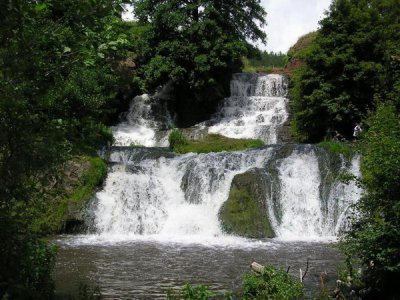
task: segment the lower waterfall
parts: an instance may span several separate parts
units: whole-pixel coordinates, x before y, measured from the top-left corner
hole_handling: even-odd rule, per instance
[[[272,179],[262,181],[270,185],[271,194],[264,195],[274,229],[280,239],[310,239],[331,238],[337,235],[341,229],[346,228],[351,204],[358,200],[362,191],[356,187],[343,184],[336,177],[344,171],[359,175],[359,157],[355,157],[351,162],[338,155],[334,157],[321,148],[309,145],[296,146],[268,146],[262,149],[228,153],[192,154],[177,156],[164,150],[149,148],[115,148],[110,157],[112,164],[103,190],[97,193],[94,208],[94,226],[100,235],[111,236],[142,237],[156,235],[160,237],[227,237],[221,229],[218,214],[220,207],[228,197],[233,176],[255,168],[263,170],[266,177]],[[328,170],[331,159],[339,160],[340,166],[337,174],[322,174],[320,170]],[[272,201],[272,194],[276,195]]]

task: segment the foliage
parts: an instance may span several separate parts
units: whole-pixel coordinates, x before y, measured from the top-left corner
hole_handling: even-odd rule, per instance
[[[400,280],[400,171],[399,167],[400,159],[400,123],[399,114],[392,103],[378,105],[377,111],[369,116],[366,123],[370,128],[363,138],[365,145],[362,162],[363,184],[368,193],[362,198],[358,205],[359,214],[356,219],[352,230],[345,236],[343,245],[347,255],[360,259],[364,269],[362,278],[366,288],[362,292],[365,299],[394,299],[398,292],[397,284]]]
[[[0,224],[2,229],[0,232],[0,238],[2,242],[0,249],[0,299],[48,299],[52,297],[53,293],[53,282],[51,278],[51,273],[55,260],[55,256],[56,250],[54,246],[50,246],[27,231],[24,223],[17,223],[8,215],[4,215],[1,211],[0,218]]]
[[[279,51],[279,53],[263,51],[258,50],[255,54],[243,58],[244,67],[242,70],[243,72],[256,73],[256,72],[269,73],[275,72],[277,68],[282,68],[286,66],[287,60],[287,56]]]
[[[142,79],[140,85],[150,90],[169,81],[173,83],[180,125],[185,126],[193,125],[181,121],[181,119],[191,119],[192,123],[199,121],[204,114],[211,113],[217,101],[223,98],[228,93],[231,74],[240,70],[241,64],[241,57],[246,54],[249,47],[247,40],[258,40],[265,41],[266,36],[261,27],[265,24],[265,12],[259,0],[251,0],[243,2],[232,0],[227,1],[201,0],[188,1],[182,0],[163,1],[159,0],[133,0],[136,16],[140,25],[145,27],[138,59],[138,80]]]
[[[193,286],[189,284],[186,284],[182,289],[177,292],[175,292],[172,290],[168,290],[166,298],[168,300],[177,300],[181,299],[190,300],[205,300],[212,299],[216,297],[216,294],[209,290],[207,286],[201,285]]]
[[[189,141],[185,144],[182,144],[174,146],[173,151],[180,153],[191,153],[189,152],[200,153],[218,152],[227,151],[237,151],[260,147],[264,145],[263,141],[256,139],[237,139],[229,138],[216,134],[209,134],[204,137],[198,140]]]
[[[173,150],[177,149],[178,147],[183,146],[188,144],[188,140],[186,136],[181,130],[176,128],[170,133],[168,138],[169,144],[170,149]]]
[[[258,1],[250,1],[244,5],[239,5],[233,1],[219,1],[201,0],[190,2],[180,0],[164,1],[134,0],[135,14],[141,24],[147,25],[144,48],[141,54],[145,62],[142,71],[150,87],[172,80],[176,84],[182,83],[193,88],[201,88],[209,82],[218,80],[213,75],[229,69],[232,62],[239,59],[245,48],[245,42],[247,38],[254,40],[260,39],[265,41],[265,33],[258,27],[257,22],[265,23],[264,17],[265,13]]]
[[[51,265],[45,263],[42,258],[52,255],[37,237],[28,230],[21,230],[17,227],[29,228],[31,224],[26,217],[37,204],[41,210],[47,206],[42,199],[46,188],[51,185],[62,163],[78,153],[92,153],[112,137],[104,124],[113,108],[108,103],[114,102],[119,91],[118,84],[120,77],[118,62],[125,56],[129,46],[119,17],[121,1],[107,0],[85,0],[81,1],[65,0],[27,1],[23,0],[6,0],[0,2],[0,201],[0,217],[9,216],[4,223],[15,236],[2,239],[1,249],[14,249],[10,255],[5,257],[9,260],[6,267],[0,266],[1,277],[7,272],[7,280],[2,282],[1,290],[19,290],[22,295],[29,295],[30,291],[40,294],[46,299],[49,288],[45,282]],[[26,263],[32,257],[45,268],[38,270],[33,262]],[[12,254],[18,248],[18,255]]]
[[[374,108],[377,100],[385,99],[394,101],[398,106],[400,79],[400,57],[399,53],[400,45],[400,23],[398,17],[400,7],[397,0],[334,0],[327,16],[321,22],[321,28],[316,35],[311,45],[298,55],[307,63],[300,67],[292,78],[292,93],[294,117],[293,130],[299,140],[315,142],[320,140],[330,132],[334,130],[341,132],[347,137],[351,136],[353,126],[366,116],[367,111]]]
[[[272,299],[279,300],[300,299],[303,295],[303,285],[283,270],[279,270],[273,267],[266,267],[261,274],[248,273],[244,277],[242,299],[246,300],[247,299],[251,300],[258,299]]]

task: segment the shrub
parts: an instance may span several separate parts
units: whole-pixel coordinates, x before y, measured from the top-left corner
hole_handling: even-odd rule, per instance
[[[216,294],[209,290],[207,286],[202,285],[192,286],[190,284],[186,284],[182,289],[176,292],[172,291],[173,290],[168,290],[166,299],[169,300],[176,300],[180,299],[191,300],[207,300],[216,297]]]
[[[290,275],[284,271],[268,266],[263,270],[262,274],[247,273],[244,277],[242,299],[254,300],[255,299],[266,299],[283,300],[300,299],[303,295],[303,285],[298,281],[297,281]]]
[[[55,262],[56,248],[43,241],[37,236],[26,230],[26,225],[24,221],[19,222],[0,212],[0,239],[2,242],[0,246],[0,299],[52,299],[54,288],[51,272]]]
[[[175,150],[176,148],[176,147],[188,144],[188,142],[187,138],[183,132],[179,129],[174,129],[169,135],[168,139],[170,147],[170,149]]]

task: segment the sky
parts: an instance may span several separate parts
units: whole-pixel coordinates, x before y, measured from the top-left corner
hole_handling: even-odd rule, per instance
[[[289,48],[296,42],[299,37],[318,28],[318,21],[324,17],[324,11],[330,7],[331,0],[261,0],[262,4],[267,12],[267,25],[265,28],[267,35],[267,46],[263,45],[257,45],[264,50],[278,52],[280,51],[286,53]]]
[[[259,44],[257,46],[263,50],[286,53],[291,46],[296,42],[299,37],[318,28],[318,21],[322,19],[324,15],[324,11],[328,9],[331,2],[331,0],[262,0],[261,2],[267,12],[267,25],[264,29],[267,34],[267,46]],[[132,13],[123,14],[124,19],[132,19]]]

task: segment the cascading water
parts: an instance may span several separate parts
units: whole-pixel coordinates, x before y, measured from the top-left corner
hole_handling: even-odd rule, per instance
[[[230,153],[216,153],[200,155],[191,154],[169,158],[161,157],[157,159],[151,159],[137,160],[141,155],[137,153],[136,158],[134,152],[143,152],[147,149],[134,149],[123,152],[117,150],[110,156],[115,163],[108,177],[103,191],[97,194],[98,201],[95,221],[97,229],[102,233],[109,234],[125,234],[129,235],[148,234],[218,236],[222,235],[217,217],[220,206],[226,199],[233,176],[255,166],[263,164],[268,158],[269,149],[257,151]]]
[[[173,119],[163,98],[166,91],[162,90],[153,95],[146,94],[135,97],[131,103],[130,108],[126,116],[126,120],[117,126],[112,127],[113,134],[115,141],[115,145],[120,146],[130,146],[134,145],[147,147],[168,146],[168,130],[172,127]],[[155,107],[157,107],[158,113],[156,113]]]
[[[302,145],[284,147],[271,145],[261,149],[229,153],[221,153],[176,155],[164,149],[150,148],[114,147],[110,157],[110,171],[102,191],[97,193],[94,214],[94,225],[98,233],[104,236],[120,236],[135,237],[142,236],[227,237],[220,228],[219,210],[228,197],[234,176],[256,168],[263,171],[265,178],[262,182],[268,186],[264,199],[275,232],[279,238],[315,238],[332,237],[348,226],[347,217],[351,211],[350,207],[359,197],[361,192],[354,184],[346,185],[337,180],[341,172],[349,172],[359,176],[359,158],[355,158],[352,162],[314,146]],[[236,138],[262,138],[267,144],[276,143],[279,131],[287,119],[287,79],[280,75],[235,74],[231,84],[231,97],[225,99],[219,111],[212,119],[208,131]],[[163,110],[164,120],[154,117],[152,97],[143,95],[134,99],[126,121],[113,129],[117,146],[125,146],[132,143],[147,146],[163,146],[167,144],[165,130],[163,139],[159,133],[171,119],[167,110]],[[329,171],[332,167],[339,166],[335,174]]]
[[[288,90],[288,83],[287,78],[281,75],[273,74],[268,75],[248,74],[235,74],[231,83],[231,96],[223,101],[219,111],[215,114],[211,120],[212,126],[208,128],[209,133],[216,133],[233,138],[258,138],[262,140],[267,144],[275,144],[278,140],[279,131],[283,124],[287,121],[288,117],[287,107],[288,99],[286,98]]]
[[[96,195],[98,200],[95,215],[95,225],[99,233],[110,236],[115,235],[135,236],[142,235],[177,236],[194,236],[224,237],[219,224],[218,213],[221,206],[228,197],[232,180],[234,176],[254,168],[262,169],[270,175],[276,173],[277,184],[271,191],[278,195],[279,203],[278,209],[269,205],[274,228],[280,238],[307,238],[330,237],[335,236],[341,226],[350,205],[359,195],[347,195],[348,188],[337,182],[331,184],[325,199],[321,199],[321,190],[328,187],[323,186],[319,171],[320,163],[316,155],[316,146],[295,146],[290,156],[275,160],[282,152],[280,147],[270,146],[263,149],[229,153],[193,154],[172,157],[159,152],[157,159],[142,155],[147,149],[140,148],[126,149],[117,148],[111,155],[113,164],[103,190]],[[356,171],[358,159],[353,164],[345,169]],[[271,203],[270,196],[265,194],[265,202]],[[330,207],[326,213],[324,202],[329,203]],[[344,166],[346,160],[341,158]]]

